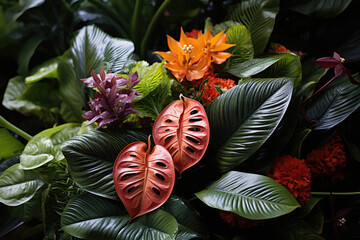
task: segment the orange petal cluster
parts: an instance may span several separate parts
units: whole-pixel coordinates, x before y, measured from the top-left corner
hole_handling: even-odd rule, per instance
[[[236,44],[226,44],[228,36],[223,31],[214,36],[211,33],[209,29],[205,34],[199,33],[197,39],[186,36],[182,28],[179,42],[167,35],[167,40],[170,51],[166,52],[154,52],[166,60],[165,68],[170,70],[179,82],[182,82],[185,78],[189,81],[191,81],[202,78],[212,62],[216,64],[220,64],[226,61],[226,59],[233,55],[224,51]]]

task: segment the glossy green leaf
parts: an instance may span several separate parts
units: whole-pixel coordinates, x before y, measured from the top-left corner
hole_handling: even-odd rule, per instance
[[[318,17],[326,17],[328,18],[337,16],[339,14],[345,10],[351,2],[353,0],[314,0],[310,1],[304,1],[304,2],[294,6],[290,9],[292,10],[305,15],[317,16]]]
[[[19,65],[18,69],[18,73],[23,76],[25,76],[28,72],[28,66],[31,59],[31,58],[35,52],[35,51],[40,44],[45,40],[45,37],[38,35],[40,36],[35,36],[29,39],[23,46],[19,54],[18,61],[18,65]]]
[[[254,75],[263,71],[272,65],[277,62],[285,56],[287,55],[283,54],[268,54],[270,55],[265,55],[260,57],[248,60],[232,67],[228,70],[228,72],[236,76],[241,77],[249,77]]]
[[[114,188],[113,177],[113,165],[117,156],[124,147],[133,142],[147,140],[148,135],[138,130],[120,129],[109,129],[107,130],[94,130],[82,135],[76,137],[71,140],[66,142],[62,148],[62,151],[68,163],[68,167],[73,180],[82,188],[89,192],[93,193],[97,195],[116,200],[118,198]]]
[[[291,53],[282,53],[283,57],[268,68],[261,74],[260,73],[260,77],[275,78],[285,77],[294,79],[294,89],[296,89],[298,85],[299,85],[302,78],[302,68],[299,56],[296,55]]]
[[[274,218],[288,213],[301,206],[298,203],[288,190],[271,178],[265,176],[234,171],[230,171],[222,176],[221,178],[203,190],[194,194],[203,202],[210,207],[226,211],[230,211],[248,219],[257,220]]]
[[[244,24],[250,32],[255,54],[256,55],[263,53],[273,29],[275,22],[275,18],[277,13],[279,9],[279,0],[246,0],[234,6],[232,10],[228,16],[228,19],[237,22]]]
[[[20,220],[11,215],[9,211],[8,206],[4,205],[5,204],[0,204],[0,219],[2,219],[2,221],[0,223],[0,239],[4,239],[6,238],[2,238],[5,236],[15,229],[23,224]]]
[[[21,220],[25,222],[28,222],[35,218],[39,218],[41,215],[41,200],[42,191],[37,191],[33,198],[32,198],[28,201],[20,205],[8,208],[11,214],[11,215],[16,217],[16,218]]]
[[[23,13],[32,8],[39,6],[45,2],[45,0],[28,0],[26,1],[18,1],[18,3],[13,5],[11,8],[7,10],[6,16],[7,24],[10,25],[16,21]]]
[[[52,83],[48,82],[42,82],[39,84],[29,86],[24,83],[24,79],[20,75],[9,80],[4,96],[2,104],[8,109],[15,110],[25,115],[34,115],[38,117],[42,120],[49,123],[54,123],[56,120],[56,116],[58,112],[57,106],[59,103],[58,92],[52,88]]]
[[[57,71],[59,59],[55,58],[56,59],[51,59],[40,65],[35,69],[33,74],[25,78],[25,83],[27,84],[37,82],[45,78],[54,78],[58,79],[59,77]]]
[[[19,156],[15,156],[15,157],[8,158],[3,160],[0,160],[0,175],[7,169],[12,166],[18,163],[19,163]]]
[[[214,152],[214,156],[217,167],[222,173],[230,170],[237,166],[251,156],[268,138],[276,128],[285,113],[291,99],[293,88],[292,80],[285,78],[280,79],[259,79],[246,82],[234,87],[216,99],[213,103],[209,105],[206,111],[208,116],[210,127],[211,138],[209,149]]]
[[[344,120],[360,106],[360,86],[352,84],[347,77],[344,76],[335,80],[321,92],[317,95],[311,99],[307,106],[306,114],[309,119],[315,121],[313,126],[315,130],[324,130],[329,129],[335,126]],[[358,82],[360,79],[357,75],[356,78]]]
[[[39,133],[32,138],[25,147],[24,151],[20,156],[20,162],[22,168],[28,170],[37,168],[42,166],[51,161],[60,161],[64,159],[63,155],[60,148],[62,143],[74,136],[75,136],[79,129],[79,124],[64,124],[57,127],[45,130]]]
[[[24,146],[19,140],[12,136],[8,130],[4,128],[0,128],[0,146],[7,146],[5,147],[1,147],[0,150],[0,158],[6,159],[11,157],[15,154],[21,151],[24,147]]]
[[[230,28],[226,31],[228,38],[227,43],[236,44],[236,45],[228,49],[227,52],[231,53],[232,55],[225,63],[225,68],[228,69],[232,68],[245,61],[253,58],[254,54],[254,49],[252,45],[251,36],[249,30],[243,25],[239,25],[241,26],[234,26]]]
[[[65,208],[61,218],[61,226],[64,231],[76,237],[90,240],[105,239],[109,240],[146,239],[173,239],[177,231],[177,224],[175,218],[168,213],[159,209],[143,216],[129,224],[128,223],[130,218],[122,204],[118,202],[103,198],[90,194],[82,194],[71,199]]]
[[[134,47],[133,43],[127,40],[111,37],[95,26],[86,26],[80,30],[78,34],[72,43],[70,48],[64,55],[64,59],[59,62],[58,71],[60,82],[60,92],[62,99],[62,103],[60,112],[64,120],[68,122],[82,122],[81,111],[83,103],[89,99],[83,99],[84,84],[80,79],[89,77],[93,68],[97,73],[103,66],[106,70],[110,70],[113,72],[120,72],[134,51]]]
[[[220,32],[224,30],[226,31],[228,29],[235,26],[241,26],[242,24],[238,22],[232,21],[224,21],[220,23],[213,26],[210,25],[210,29],[213,35],[215,35]],[[205,32],[209,29],[204,28]],[[210,19],[209,20],[210,22]]]
[[[206,227],[199,214],[193,210],[180,198],[178,196],[172,195],[162,207],[162,209],[168,212],[175,217],[178,224],[178,232],[175,239],[181,240],[180,239],[184,240],[191,239],[206,239],[207,233]]]
[[[9,206],[17,206],[22,204],[30,200],[35,194],[38,189],[43,186],[44,182],[39,178],[39,174],[34,171],[23,170],[20,166],[20,164],[16,164],[6,170],[0,177],[0,202],[1,202]]]

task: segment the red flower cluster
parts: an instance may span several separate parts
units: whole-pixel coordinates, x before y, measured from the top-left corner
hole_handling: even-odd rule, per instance
[[[200,33],[202,33],[202,31],[200,30],[194,29],[190,32],[185,32],[185,35],[190,38],[197,38]]]
[[[346,155],[344,151],[344,145],[341,139],[340,135],[336,135],[326,143],[319,148],[312,151],[308,154],[306,159],[307,163],[310,168],[313,178],[319,179],[323,181],[329,180],[333,182],[340,180],[343,180],[345,176],[343,171],[346,165]]]
[[[277,53],[288,52],[292,52],[285,47],[286,46],[281,45],[277,45],[269,49],[269,53]]]
[[[262,220],[252,220],[244,218],[232,212],[226,211],[221,211],[220,209],[219,213],[221,218],[226,222],[232,227],[236,227],[241,229],[245,229],[262,225],[265,222]]]
[[[294,196],[301,206],[304,206],[309,200],[311,196],[311,177],[310,170],[306,164],[305,161],[291,156],[290,155],[287,155],[276,158],[275,162],[268,176],[272,178],[279,183],[288,189],[289,192]]]

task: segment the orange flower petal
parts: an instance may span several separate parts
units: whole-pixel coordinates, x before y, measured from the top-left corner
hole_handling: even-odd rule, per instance
[[[217,53],[213,53],[211,54],[212,62],[214,62],[216,64],[220,64],[226,61],[226,59],[232,56],[232,54],[225,52],[215,52]]]
[[[177,55],[182,55],[183,53],[182,47],[179,42],[174,39],[171,37],[167,35],[167,40],[170,51],[176,54]]]
[[[154,52],[154,53],[159,55],[168,62],[177,61],[178,58],[177,55],[169,51],[167,52],[163,52],[158,51]]]
[[[211,51],[216,52],[220,52],[226,50],[231,47],[235,46],[237,44],[235,44],[219,43],[218,45],[211,49]]]

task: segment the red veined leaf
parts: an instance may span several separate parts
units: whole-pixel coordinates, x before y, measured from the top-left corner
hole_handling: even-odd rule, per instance
[[[130,144],[123,149],[118,156],[115,162],[113,170],[113,177],[116,191],[128,212],[130,216],[131,220],[135,218],[151,211],[161,206],[169,197],[172,191],[175,181],[175,172],[173,162],[170,154],[163,146],[157,145],[154,147],[151,153],[150,152],[151,144],[149,135],[148,145],[143,142],[135,142]]]
[[[162,145],[169,151],[173,159],[176,170],[181,174],[186,169],[192,166],[200,160],[204,154],[208,145],[210,133],[209,125],[206,113],[202,105],[198,101],[184,97],[181,95],[179,100],[173,102],[166,107],[160,114],[156,120],[153,127],[153,136],[155,144]]]

